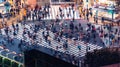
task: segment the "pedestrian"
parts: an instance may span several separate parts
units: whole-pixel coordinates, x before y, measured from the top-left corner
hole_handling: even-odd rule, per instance
[[[71,14],[71,8],[69,6],[69,14]]]
[[[17,34],[17,30],[15,28],[15,32],[14,30],[13,34],[15,37]]]
[[[67,39],[63,44],[63,47],[66,51],[68,49],[68,45],[67,41],[68,43]]]
[[[102,17],[101,20],[102,23],[104,23],[104,17]]]
[[[37,39],[37,35],[35,33],[33,36],[33,40],[36,40]]]
[[[78,45],[77,47],[80,52],[81,50],[81,45]]]
[[[62,13],[62,10],[59,6],[59,12]]]
[[[18,48],[22,49],[21,48],[22,42],[21,44],[21,41],[18,45]]]
[[[61,12],[60,15],[61,19],[63,19],[63,14]]]
[[[73,22],[71,22],[69,27],[71,27],[69,28],[73,31],[74,30],[74,26]]]
[[[14,44],[13,38],[10,38],[10,41],[11,45],[15,45]]]
[[[90,46],[87,45],[86,48],[86,52],[88,52],[90,50]]]
[[[92,8],[89,9],[90,12],[91,18],[93,14],[92,12]]]
[[[75,16],[75,10],[73,10],[73,19]]]
[[[58,36],[57,39],[58,42],[60,42],[60,36]]]
[[[48,36],[48,40],[47,40],[49,45],[51,45],[51,38],[52,37]]]
[[[41,45],[42,43],[42,38],[39,39],[40,43]]]
[[[8,35],[8,31],[10,30],[8,30],[9,28],[10,27],[6,27],[4,30],[6,34],[7,35]]]
[[[15,29],[15,26],[13,22],[12,24],[12,28]]]
[[[34,22],[34,17],[35,15],[34,10],[32,10],[32,19]]]
[[[86,17],[89,22],[89,10],[87,8],[86,13]]]

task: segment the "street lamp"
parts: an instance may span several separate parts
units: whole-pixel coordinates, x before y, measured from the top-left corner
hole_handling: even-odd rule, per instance
[[[114,18],[114,10],[112,10],[112,22]]]

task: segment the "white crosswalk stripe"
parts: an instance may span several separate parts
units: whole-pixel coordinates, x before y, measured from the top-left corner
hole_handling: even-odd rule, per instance
[[[48,16],[41,19],[45,20],[56,19],[57,15],[59,16],[59,19],[61,19],[59,10],[59,6],[51,6],[50,11],[50,16],[46,15]],[[74,17],[76,19],[80,19],[79,15],[79,11],[74,9],[75,13],[75,15],[73,15],[73,10],[71,8],[70,13],[68,18],[67,15],[69,12],[69,8],[65,9],[67,8],[62,8],[62,13],[65,15],[61,18],[66,19],[72,19]],[[31,18],[26,19],[28,20],[32,20],[32,15],[31,13]],[[36,20],[36,17],[33,18]]]
[[[73,55],[73,54],[77,56],[81,56],[79,55],[84,56],[86,52],[86,48],[87,48],[83,41],[79,41],[77,45],[73,45],[73,44],[72,40],[71,42],[68,46],[68,50],[69,54]],[[43,29],[39,30],[38,34],[37,32],[38,38],[36,41],[39,41],[39,45],[44,47],[51,48],[55,50],[56,50],[56,46],[61,47],[63,48],[61,48],[59,48],[58,51],[63,52],[67,51],[62,47],[64,46],[62,45],[60,45],[57,41],[53,40],[52,40],[51,44],[53,45],[50,45],[46,42],[45,41],[43,37],[42,36]],[[30,42],[30,37],[29,39],[27,34],[25,37],[25,39],[22,35],[24,26],[21,26],[21,24],[19,24],[20,29],[18,35],[14,37],[20,40],[22,39],[26,41],[26,42]],[[88,44],[88,45],[90,48],[89,52],[90,51],[93,51],[95,49],[101,49],[102,47],[92,44]],[[32,32],[34,31],[30,30],[30,25],[32,24],[29,25],[25,25],[26,29],[27,27],[29,31]],[[54,36],[52,32],[50,32],[50,35],[53,39]],[[80,45],[81,46],[81,50],[79,51],[78,47],[76,46]],[[40,39],[41,37],[42,41],[41,43]],[[12,38],[15,36],[11,35]],[[13,30],[11,26],[9,27]],[[4,34],[5,36],[5,33],[1,33]],[[63,44],[63,42],[60,43]],[[2,30],[4,30],[3,28]]]

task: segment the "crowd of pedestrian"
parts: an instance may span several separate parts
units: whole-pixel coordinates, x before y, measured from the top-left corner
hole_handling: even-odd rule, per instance
[[[12,24],[12,28],[8,26],[5,26],[4,31],[5,32],[4,37],[4,41],[1,42],[4,47],[9,44],[14,45],[12,46],[16,45],[15,40],[16,36],[21,34],[22,35],[19,45],[18,43],[18,48],[22,51],[30,49],[32,47],[33,47],[37,48],[40,43],[41,45],[43,40],[47,43],[52,47],[53,43],[53,41],[57,42],[59,45],[60,46],[56,46],[55,52],[54,56],[61,59],[69,62],[73,64],[78,65],[79,61],[78,57],[75,57],[75,55],[71,55],[69,51],[69,45],[73,45],[77,46],[78,50],[81,51],[81,45],[83,45],[78,42],[83,42],[85,43],[83,44],[87,46],[86,50],[86,52],[90,50],[91,49],[90,46],[88,46],[91,42],[92,43],[98,46],[107,47],[115,46],[120,47],[120,32],[119,28],[115,28],[110,25],[96,27],[96,26],[90,23],[84,24],[87,26],[83,26],[82,23],[76,23],[74,20],[74,16],[72,21],[62,21],[60,22],[56,20],[59,20],[57,17],[55,21],[51,21],[48,23],[47,21],[43,21],[40,19],[50,15],[50,5],[47,5],[42,8],[36,8],[33,10],[32,8],[31,10],[27,9],[27,15],[23,18],[25,18],[25,20],[30,17],[33,19],[33,23],[35,19],[35,17],[40,21],[39,24],[32,24],[27,26],[27,23],[25,21],[20,23],[21,25],[21,26],[18,24]],[[73,10],[73,16],[74,14],[74,7],[73,5],[69,8],[65,8],[69,10],[67,14],[68,18],[70,15],[70,10]],[[89,19],[89,13],[92,17],[92,12],[90,8],[89,10],[85,10],[87,11],[86,15],[88,21]],[[62,11],[62,9],[60,6],[59,11],[59,15],[62,19],[64,15]],[[63,48],[64,50],[64,52],[62,53],[59,52],[59,48],[60,49]],[[41,29],[42,31],[43,29],[42,33],[42,37],[41,38],[39,33]],[[3,35],[1,29],[0,31],[1,35]],[[7,43],[3,42],[6,41]],[[22,28],[22,33],[21,31]],[[53,35],[50,34],[52,33]]]
[[[81,47],[79,43],[78,42],[84,41],[84,43],[88,48],[86,48],[86,51],[89,51],[91,49],[90,46],[87,46],[89,43],[93,43],[99,46],[100,46],[100,43],[96,43],[99,41],[100,41],[100,40],[96,40],[100,38],[102,39],[101,41],[102,46],[107,47],[111,45],[114,45],[114,43],[118,43],[116,44],[119,45],[119,40],[120,42],[119,37],[120,39],[119,35],[119,31],[116,29],[114,32],[111,27],[110,31],[111,29],[110,33],[111,31],[110,35],[108,32],[105,31],[108,31],[107,28],[103,27],[105,28],[101,28],[99,27],[97,28],[93,25],[89,23],[87,25],[85,29],[84,28],[82,24],[80,23],[76,25],[73,21],[67,22],[59,22],[53,21],[55,22],[51,21],[48,25],[46,21],[41,21],[40,24],[35,24],[28,26],[31,28],[27,28],[26,25],[21,23],[22,27],[21,27],[17,24],[12,24],[12,28],[8,27],[5,27],[4,31],[6,35],[4,36],[6,36],[5,40],[6,40],[8,44],[15,45],[14,37],[15,38],[18,34],[19,36],[19,31],[22,35],[23,39],[22,38],[18,46],[18,48],[22,51],[30,48],[27,48],[32,46],[30,45],[35,45],[35,48],[37,44],[38,45],[39,41],[42,45],[41,41],[45,40],[45,42],[47,42],[51,47],[53,43],[52,42],[53,40],[58,41],[56,42],[60,44],[60,46],[56,46],[56,50],[59,51],[59,49],[63,48],[65,50],[65,54],[68,53],[69,55],[69,45],[74,45],[78,46],[75,48],[78,48],[81,52]],[[106,41],[108,37],[112,40],[115,39],[116,39],[115,42],[111,41],[110,42],[109,44],[105,42],[108,42]],[[41,31],[39,30],[43,29],[42,35],[43,36],[39,38],[38,35],[39,37],[39,32],[37,31]],[[59,54],[55,54],[56,57],[61,58]],[[4,46],[8,45],[6,44],[3,42],[2,41],[3,46]],[[52,37],[50,34],[51,31],[54,35]],[[76,60],[75,60],[71,63],[76,64]],[[24,29],[22,30],[24,31],[20,32],[20,28]],[[69,42],[73,40],[73,43],[69,43]],[[116,37],[115,34],[118,34]],[[13,37],[10,36],[13,35]],[[102,41],[103,40],[104,38],[104,41]],[[65,56],[66,58],[66,55]],[[64,59],[65,61],[65,58]]]
[[[33,47],[37,48],[38,46],[38,42],[39,44],[38,40],[39,41],[42,42],[40,40],[43,39],[38,37],[39,32],[38,34],[38,31],[43,28],[44,29],[46,29],[42,32],[43,36],[42,34],[44,41],[45,39],[45,43],[46,41],[49,45],[53,45],[51,43],[52,38],[50,37],[53,37],[49,35],[50,30],[49,29],[47,26],[44,26],[44,21],[43,24],[41,26],[37,25],[31,25],[30,28],[27,28],[24,24],[21,28],[18,24],[12,24],[12,28],[10,27],[6,27],[4,30],[5,34],[2,33],[4,31],[1,31],[1,36],[2,35],[4,35],[3,39],[4,38],[1,44],[2,44],[6,49],[8,45],[15,46],[16,44],[15,37],[16,39],[17,35],[21,35],[18,33],[21,33],[22,37],[22,38],[18,44],[18,47],[20,51],[28,50]],[[74,64],[77,64],[77,59],[71,57],[71,60],[68,60],[65,58],[69,58],[65,56],[71,56],[68,54],[69,55],[64,54],[66,55],[61,58],[62,57],[57,57],[63,59],[64,57],[64,61],[66,59],[66,61],[71,62]],[[62,48],[63,46],[65,50],[66,50],[68,46],[67,47],[68,43],[67,45],[67,39],[61,48]],[[56,58],[60,52],[59,51],[55,53]],[[22,30],[24,31],[20,32],[20,28],[24,29]],[[59,47],[57,45],[56,50],[59,48],[61,47]],[[60,42],[60,38],[57,38],[59,42]],[[38,39],[39,38],[39,40]]]

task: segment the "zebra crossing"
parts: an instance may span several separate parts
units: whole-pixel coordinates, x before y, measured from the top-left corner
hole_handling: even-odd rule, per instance
[[[63,17],[60,17],[59,7],[61,6],[51,6],[50,10],[49,8],[50,12],[49,10],[50,15],[48,15],[45,17],[41,19],[44,20],[56,19],[58,15],[58,19],[74,19],[72,18],[76,19],[80,19],[79,14],[79,10],[77,10],[73,9],[73,10],[71,9],[69,14],[69,10],[70,7],[66,8],[68,9],[64,8],[61,7],[63,15]],[[32,20],[34,19],[30,18],[28,18],[28,20]],[[68,17],[67,14],[68,14],[70,15]],[[34,17],[35,19],[36,21],[36,17]],[[74,10],[74,14],[73,13]],[[30,16],[32,17],[32,15]]]
[[[103,47],[97,46],[98,45],[88,43],[88,44],[86,47],[86,44],[82,41],[77,41],[77,45],[75,45],[73,44],[73,40],[70,40],[70,43],[68,45],[68,49],[66,50],[64,49],[62,43],[63,45],[63,41],[62,41],[59,43],[52,38],[54,38],[54,34],[50,31],[49,31],[51,39],[52,37],[51,44],[51,45],[45,41],[42,35],[42,32],[45,30],[41,29],[40,29],[37,34],[37,38],[36,41],[38,41],[39,46],[41,46],[53,49],[53,50],[57,50],[57,51],[65,53],[67,51],[70,55],[81,56],[85,56],[86,52],[87,46],[88,46],[91,48],[87,51],[93,51],[95,49],[100,49]],[[18,22],[19,28],[19,33],[15,36],[12,34],[9,36],[12,38],[16,38],[20,40],[22,39],[23,40],[27,42],[31,42],[30,37],[29,39],[28,35],[24,35],[26,36],[24,38],[22,34],[23,34],[23,31],[24,27],[27,28],[30,32],[34,32],[30,29],[30,26],[32,26],[32,24],[27,25],[27,24],[24,26],[23,26],[19,23]],[[5,35],[4,29],[5,28],[1,29],[3,33],[1,34],[4,35]],[[78,49],[78,45],[81,46],[81,50]],[[9,28],[12,29],[12,33],[13,32],[13,29],[11,25]],[[62,47],[58,49],[56,49],[57,45],[58,47]]]
[[[69,14],[69,8],[71,7],[63,8],[61,6],[62,11],[63,15],[64,13],[63,19],[72,19],[74,17],[76,19],[80,19],[79,15],[79,11],[74,9],[72,10],[71,8],[70,13],[69,15],[71,16],[67,17],[68,12]],[[60,20],[61,18],[59,14],[61,14],[59,12],[59,8],[60,6],[52,6],[51,9],[55,11],[51,11],[54,17],[51,18],[56,19],[55,15],[56,16],[59,15],[59,18]],[[73,15],[73,11],[75,11],[75,15]]]

